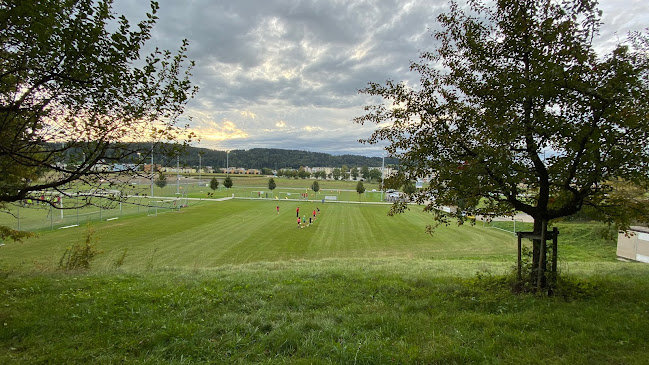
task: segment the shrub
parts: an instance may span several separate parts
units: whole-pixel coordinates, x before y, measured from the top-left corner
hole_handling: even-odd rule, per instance
[[[115,267],[118,268],[122,266],[127,255],[128,248],[125,248],[120,256],[115,262]]]
[[[64,252],[59,262],[59,268],[67,271],[72,270],[84,269],[86,270],[90,269],[90,266],[96,255],[100,253],[96,248],[96,238],[94,229],[89,225],[85,234],[84,242],[75,244]]]

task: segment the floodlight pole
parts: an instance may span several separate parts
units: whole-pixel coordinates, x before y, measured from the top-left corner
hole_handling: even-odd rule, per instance
[[[383,154],[382,159],[382,164],[381,175],[382,173],[381,180],[381,189],[380,187],[381,193],[381,203],[383,200],[383,189],[384,171],[384,161],[385,157]]]
[[[179,195],[179,180],[179,154],[177,157],[177,188],[176,195]]]
[[[229,177],[229,150],[227,150],[226,153],[226,177]]]
[[[154,153],[153,155],[154,146],[152,142],[151,157],[151,167],[150,171],[151,175],[151,195],[150,193],[151,198],[153,198],[154,192],[153,193],[154,177]]]
[[[202,174],[202,166],[201,155],[200,153],[198,154],[199,160],[199,183],[200,185]]]

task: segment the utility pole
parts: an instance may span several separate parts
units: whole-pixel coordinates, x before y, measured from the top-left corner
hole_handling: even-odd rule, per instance
[[[154,183],[154,155],[153,153],[154,149],[154,145],[152,142],[151,157],[151,167],[150,171],[151,175],[151,195],[150,193],[151,198],[153,197],[154,193],[153,189]]]
[[[382,158],[381,181],[381,189],[380,187],[381,193],[381,201],[383,201],[383,189],[384,183],[383,185],[384,177],[384,163],[385,155],[383,154]]]
[[[201,153],[198,154],[199,160],[199,186],[201,182],[202,170],[202,164]]]
[[[179,154],[177,157],[177,170],[176,168],[177,174],[177,188],[176,195],[179,195],[179,180],[180,182],[179,175]]]

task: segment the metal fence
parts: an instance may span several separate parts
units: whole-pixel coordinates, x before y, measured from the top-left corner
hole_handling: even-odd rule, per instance
[[[108,221],[136,215],[157,215],[165,212],[176,211],[189,205],[187,198],[165,197],[130,197],[123,201],[116,201],[106,198],[94,197],[91,205],[80,208],[65,208],[37,202],[29,203],[23,202],[9,204],[0,216],[0,225],[6,226],[19,231],[31,231],[50,230],[74,227],[92,221]],[[77,202],[69,202],[75,198],[68,198],[68,205],[72,207],[78,206]]]

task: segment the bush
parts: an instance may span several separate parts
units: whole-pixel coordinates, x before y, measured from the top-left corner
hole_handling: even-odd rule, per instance
[[[66,271],[83,269],[88,270],[96,255],[100,253],[96,248],[95,242],[96,244],[95,232],[92,227],[88,226],[85,236],[84,242],[77,244],[75,244],[64,252],[59,262],[59,268]]]
[[[224,186],[228,189],[229,189],[233,186],[233,182],[231,178],[229,176],[227,177],[226,177],[223,183]]]
[[[161,172],[155,182],[155,185],[161,188],[164,188],[167,184],[167,179],[165,175]]]
[[[215,190],[218,189],[219,183],[218,179],[215,177],[210,180],[210,186],[211,190]]]
[[[115,267],[118,268],[122,266],[127,255],[128,248],[125,248],[122,253],[115,262]]]

